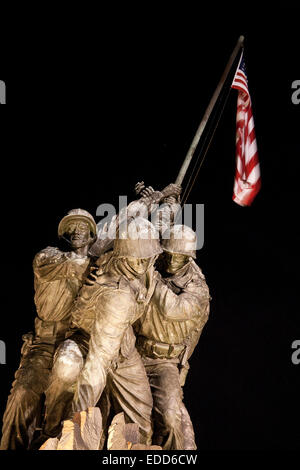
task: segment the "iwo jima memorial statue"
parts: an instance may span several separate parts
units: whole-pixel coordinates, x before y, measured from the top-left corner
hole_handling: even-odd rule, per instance
[[[198,342],[209,316],[210,294],[203,274],[196,262],[197,234],[191,227],[177,222],[182,214],[181,208],[189,194],[191,183],[187,184],[181,200],[181,185],[201,136],[225,82],[243,44],[241,36],[230,58],[223,75],[200,124],[176,181],[159,192],[138,182],[136,186],[137,200],[133,201],[108,223],[98,228],[92,215],[83,209],[72,209],[59,223],[58,236],[68,241],[68,251],[49,246],[36,255],[33,262],[36,315],[33,332],[23,335],[20,365],[16,373],[3,418],[1,449],[81,450],[122,449],[196,450],[193,426],[183,399],[183,388],[189,367],[188,362]],[[259,191],[244,172],[242,184],[234,194],[240,198]],[[196,177],[206,152],[200,164],[196,163],[193,173]]]

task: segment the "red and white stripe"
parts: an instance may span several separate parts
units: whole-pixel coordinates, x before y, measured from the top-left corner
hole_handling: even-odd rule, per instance
[[[251,100],[248,88],[247,77],[240,66],[243,54],[242,55],[231,87],[238,90],[236,125],[236,169],[233,193],[233,201],[242,206],[249,206],[252,202],[261,187],[260,168],[259,164],[255,131],[253,114],[252,113]]]

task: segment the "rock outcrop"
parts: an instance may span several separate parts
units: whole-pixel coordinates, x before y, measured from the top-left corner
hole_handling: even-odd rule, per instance
[[[72,419],[64,421],[62,431],[60,436],[56,438],[50,438],[41,446],[39,450],[100,450],[102,434],[103,436],[102,419],[100,409],[96,407],[92,407],[85,411],[77,412]],[[139,428],[137,423],[125,423],[124,413],[119,413],[113,419],[108,430],[107,449],[112,451],[115,450],[161,450],[161,447],[155,445],[147,446],[139,442]]]

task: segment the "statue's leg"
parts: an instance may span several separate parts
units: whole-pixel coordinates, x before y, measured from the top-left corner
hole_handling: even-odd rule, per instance
[[[61,344],[56,350],[54,358],[52,371],[49,382],[49,385],[46,391],[45,412],[45,421],[43,430],[44,436],[54,437],[58,435],[61,430],[61,422],[70,417],[72,400],[74,395],[76,381],[82,369],[84,361],[82,353],[78,345],[75,341],[68,339]]]
[[[27,449],[31,441],[40,415],[41,401],[41,395],[36,394],[34,391],[15,381],[9,397],[7,403],[6,409],[3,418],[3,423],[1,445],[1,450],[10,450]]]
[[[195,441],[195,436],[193,427],[191,419],[189,414],[183,402],[182,401],[181,406],[182,425],[184,440],[184,449],[187,450],[196,450],[197,448]]]
[[[164,362],[159,364],[147,365],[146,369],[150,384],[153,398],[153,410],[154,430],[153,443],[162,446],[164,450],[180,450],[184,449],[184,440],[181,409],[182,403],[182,391],[179,380],[179,373],[177,364],[170,362]]]
[[[108,435],[108,430],[110,423],[109,421],[111,409],[110,395],[108,387],[106,386],[96,406],[100,408],[102,419],[102,429],[103,431],[101,437],[99,448],[101,450],[103,449],[107,439]]]
[[[107,380],[107,386],[111,396],[111,400],[115,413],[124,411],[125,421],[129,423],[138,423],[140,431],[140,442],[147,445],[151,445],[152,433],[152,428],[151,417],[153,401],[149,384],[143,363],[138,352],[134,349],[129,358],[118,361],[116,369],[109,372]]]
[[[31,443],[36,428],[39,423],[41,417],[43,400],[43,394],[48,384],[52,361],[52,355],[44,350],[36,347],[21,359],[20,366],[16,373],[3,418],[1,449],[6,450],[28,449]]]

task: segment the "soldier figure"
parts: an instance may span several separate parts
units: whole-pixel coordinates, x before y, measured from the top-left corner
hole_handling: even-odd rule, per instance
[[[37,254],[33,261],[35,296],[35,302],[37,314],[35,321],[35,333],[31,332],[23,336],[24,342],[21,352],[21,359],[19,368],[15,374],[15,377],[3,418],[1,449],[28,449],[31,443],[35,429],[40,421],[44,394],[47,389],[55,348],[65,339],[65,333],[69,329],[73,302],[89,271],[91,262],[88,252],[90,246],[95,240],[97,229],[94,219],[87,211],[80,209],[73,209],[61,221],[58,228],[58,235],[67,239],[70,245],[71,251],[65,252],[53,247],[48,247]]]
[[[151,444],[152,430],[151,418],[152,406],[152,398],[149,384],[142,361],[135,347],[135,337],[131,325],[143,313],[154,291],[156,275],[153,265],[157,257],[162,251],[159,242],[158,234],[148,220],[137,218],[130,223],[127,228],[119,227],[119,234],[114,244],[114,251],[102,256],[100,269],[90,277],[80,291],[73,310],[73,333],[58,349],[54,363],[46,405],[46,421],[45,434],[55,436],[59,431],[60,424],[55,410],[63,404],[61,420],[71,416],[71,403],[74,392],[73,411],[81,411],[97,404],[106,385],[101,408],[104,426],[108,417],[109,407],[107,399],[113,404],[115,413],[124,411],[126,421],[138,423],[140,430],[140,442],[146,444]]]
[[[129,302],[128,312],[133,315],[139,306],[138,315],[142,314],[141,309],[146,305],[145,298],[150,298],[153,292],[154,280],[153,258],[157,257],[161,250],[157,236],[153,239],[143,241],[122,239],[127,232],[126,224],[139,213],[148,215],[156,204],[166,197],[179,195],[181,189],[178,185],[171,184],[161,191],[152,190],[150,194],[145,193],[140,200],[134,201],[113,220],[91,248],[90,253],[100,256],[97,263],[100,268],[94,275],[90,275],[75,304],[72,314],[73,321],[66,341],[62,343],[56,352],[46,400],[46,412],[44,430],[44,438],[57,436],[60,430],[62,421],[71,415],[70,409],[76,382],[88,352],[90,335],[96,315],[101,315],[108,328],[115,315],[100,312],[107,307],[101,301],[100,293],[109,287],[120,290],[113,291],[115,298],[119,299],[115,309],[126,307],[122,303],[123,292],[119,285],[128,286],[130,280],[130,291],[138,300],[138,304]],[[113,402],[115,411],[124,410],[127,421],[138,422],[141,432],[141,442],[149,444],[152,432],[150,416],[152,405],[151,393],[144,369],[135,348],[135,337],[131,327],[127,327],[122,341],[117,370],[115,362],[109,369],[108,378],[108,386],[101,398],[101,406],[104,428],[110,407],[110,402]],[[119,223],[125,230],[119,236],[114,245],[114,252],[102,253],[110,248],[115,232],[119,230]],[[147,231],[154,228],[149,222],[144,220],[140,229]],[[79,406],[96,406],[95,396]],[[130,394],[134,394],[134,409],[130,403]],[[128,321],[121,315],[120,320]],[[92,362],[89,355],[88,363]],[[135,299],[131,296],[131,302]]]
[[[154,429],[153,444],[161,445],[165,450],[176,449],[196,449],[193,428],[187,411],[182,401],[182,388],[188,368],[187,362],[199,340],[200,335],[209,315],[209,291],[203,274],[194,261],[196,244],[196,234],[187,226],[176,225],[163,234],[162,246],[164,251],[164,260],[167,272],[169,276],[157,281],[156,287],[148,308],[144,315],[138,319],[134,325],[134,329],[137,335],[137,348],[142,357],[150,384],[153,398],[153,411]]]

